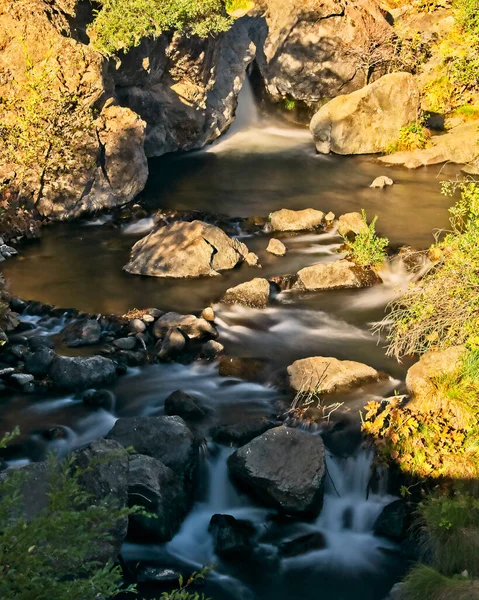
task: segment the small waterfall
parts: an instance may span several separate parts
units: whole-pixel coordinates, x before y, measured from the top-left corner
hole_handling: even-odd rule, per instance
[[[249,77],[246,75],[242,88],[238,96],[238,103],[235,116],[235,120],[229,131],[232,133],[257,125],[260,120],[260,116]]]

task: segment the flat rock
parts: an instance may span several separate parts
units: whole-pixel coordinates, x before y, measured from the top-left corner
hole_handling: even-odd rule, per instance
[[[235,451],[228,459],[228,467],[231,474],[240,481],[255,495],[267,503],[288,514],[311,516],[317,515],[321,511],[323,495],[323,481],[325,473],[325,451],[321,437],[302,430],[281,426],[265,433]]]
[[[323,225],[324,212],[309,208],[307,209],[295,211],[296,210],[283,209],[273,212],[269,216],[271,227],[274,231],[298,231],[315,229]]]
[[[339,392],[347,392],[366,384],[377,382],[387,377],[366,364],[348,360],[342,361],[335,358],[325,357],[312,357],[295,361],[287,370],[291,387],[297,392],[307,393],[328,394]]]
[[[82,319],[84,320],[75,321],[63,329],[62,336],[64,343],[69,347],[77,347],[97,344],[100,340],[101,336],[101,327],[98,321],[91,319]]]
[[[316,532],[312,532],[281,543],[279,547],[279,554],[284,558],[289,558],[308,553],[314,551],[326,549],[326,539],[323,533],[318,531]]]
[[[341,260],[331,263],[321,263],[301,269],[297,274],[298,278],[292,288],[295,289],[313,291],[346,288],[361,288],[368,287],[376,283],[380,282],[378,275],[370,268],[357,265],[354,262],[346,260]]]
[[[269,301],[270,293],[270,284],[267,279],[260,278],[256,278],[252,280],[238,285],[227,290],[221,300],[224,304],[239,304],[255,308],[262,308],[266,307]]]
[[[101,356],[85,357],[71,357],[57,356],[53,361],[48,371],[49,376],[57,387],[67,389],[84,389],[113,382],[116,377],[116,367],[112,360]]]

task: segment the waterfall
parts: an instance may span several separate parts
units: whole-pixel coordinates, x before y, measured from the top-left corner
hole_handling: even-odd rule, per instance
[[[246,75],[242,88],[238,96],[238,102],[235,116],[235,120],[230,128],[229,133],[233,133],[258,125],[260,118],[258,107],[254,95],[252,86],[249,77]]]

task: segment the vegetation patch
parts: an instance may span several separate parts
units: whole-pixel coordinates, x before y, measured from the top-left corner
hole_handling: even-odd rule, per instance
[[[421,123],[415,122],[401,128],[399,134],[397,141],[387,149],[387,153],[391,154],[392,153],[404,151],[412,151],[425,148],[429,145],[430,133]]]
[[[476,580],[472,580],[463,575],[458,575],[454,577],[448,577],[443,575],[432,567],[420,564],[414,566],[404,580],[404,591],[408,600],[476,600],[479,596],[479,582]]]
[[[362,211],[362,217],[364,224],[368,227],[356,235],[352,241],[345,236],[343,237],[348,247],[348,257],[360,266],[367,266],[374,267],[382,265],[386,258],[386,249],[390,240],[378,236],[375,227],[378,216],[374,217],[370,224],[367,223],[367,217],[363,208]]]

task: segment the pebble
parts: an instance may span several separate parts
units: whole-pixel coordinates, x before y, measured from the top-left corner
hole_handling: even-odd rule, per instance
[[[127,337],[125,338],[120,338],[113,341],[114,346],[123,350],[133,350],[136,346],[136,339],[133,337]]]
[[[13,367],[9,367],[0,370],[0,377],[4,377],[9,376],[16,371],[15,370]]]
[[[132,319],[129,324],[130,330],[134,333],[141,333],[145,331],[146,327],[145,322],[144,324],[143,320],[137,319]]]
[[[19,385],[23,386],[34,381],[34,376],[30,374],[18,373],[16,373],[11,376],[12,380],[16,381]]]
[[[215,314],[213,309],[211,307],[207,307],[202,311],[201,316],[204,319],[209,322],[214,322],[215,318]]]
[[[147,314],[143,316],[142,319],[144,323],[154,323],[156,318],[151,315]]]

